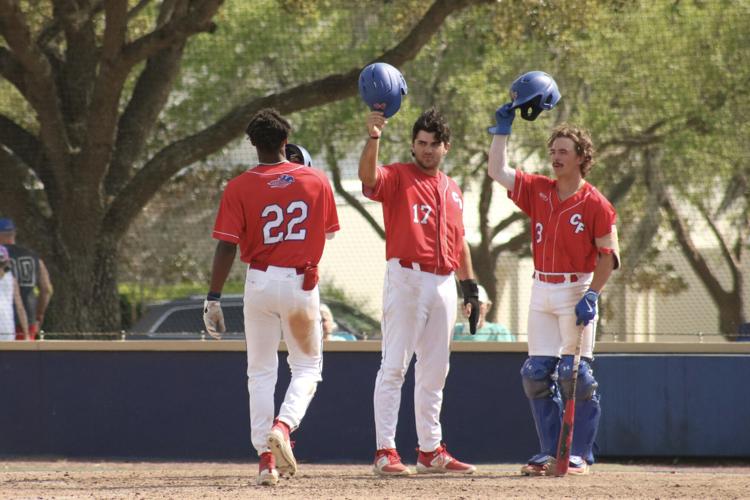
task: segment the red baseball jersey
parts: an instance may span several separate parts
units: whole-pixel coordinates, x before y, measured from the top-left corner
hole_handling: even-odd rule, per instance
[[[588,182],[572,196],[560,203],[556,188],[557,181],[541,175],[530,174],[516,170],[514,189],[508,192],[508,196],[532,219],[532,246],[535,269],[542,272],[557,273],[593,272],[597,261],[598,253],[616,253],[616,212],[610,202]],[[612,239],[615,243],[611,247],[597,247],[595,239],[605,237],[612,234]]]
[[[455,181],[440,171],[435,177],[425,173],[415,163],[397,163],[377,168],[377,183],[371,189],[363,186],[363,194],[369,198],[382,203],[386,236],[386,259],[397,258],[448,270],[458,269],[463,249],[464,228],[463,221],[463,200],[461,191]]]
[[[328,179],[322,171],[309,167],[287,162],[275,165],[259,165],[230,180],[223,193],[212,236],[216,239],[239,244],[241,252],[241,260],[246,263],[254,262],[265,265],[300,268],[309,263],[316,265],[321,257],[326,239],[325,234],[340,230],[333,193]]]

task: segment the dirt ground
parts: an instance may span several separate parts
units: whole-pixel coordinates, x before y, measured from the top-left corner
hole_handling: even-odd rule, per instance
[[[49,461],[0,461],[0,499],[74,499],[78,498],[135,499],[224,499],[237,498],[304,499],[412,498],[416,499],[513,498],[750,498],[750,463],[670,465],[658,464],[597,464],[588,476],[557,478],[530,478],[520,476],[518,464],[481,464],[473,476],[416,476],[384,479],[373,476],[369,465],[301,464],[298,475],[291,479],[283,480],[275,487],[255,486],[256,463],[215,463],[109,462],[53,460]]]

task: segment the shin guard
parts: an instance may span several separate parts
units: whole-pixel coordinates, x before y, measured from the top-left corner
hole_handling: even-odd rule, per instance
[[[593,449],[601,414],[600,397],[597,391],[598,384],[593,375],[589,360],[583,358],[580,364],[576,389],[576,408],[571,455],[580,456],[590,464],[594,463]],[[566,401],[571,395],[572,379],[572,356],[564,355],[559,367],[559,378],[563,397]]]
[[[558,388],[553,376],[559,359],[555,357],[532,356],[527,359],[521,370],[522,380],[525,393],[530,402],[530,406],[536,429],[540,447],[540,454],[535,456],[532,461],[537,457],[542,458],[546,456],[555,457],[561,424],[562,404]]]

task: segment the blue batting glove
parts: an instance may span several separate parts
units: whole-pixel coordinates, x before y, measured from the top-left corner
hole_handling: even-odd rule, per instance
[[[599,295],[599,293],[593,290],[589,289],[575,307],[575,312],[577,319],[576,324],[586,326],[589,322],[593,320],[597,312],[597,302]]]
[[[495,113],[496,125],[488,128],[488,132],[495,135],[510,135],[512,123],[515,116],[515,108],[511,107],[513,103],[509,102],[498,108]]]

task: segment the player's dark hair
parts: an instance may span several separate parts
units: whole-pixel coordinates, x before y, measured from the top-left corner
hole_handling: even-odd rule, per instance
[[[576,154],[583,157],[583,161],[581,165],[581,174],[583,178],[590,172],[595,162],[594,156],[595,150],[590,134],[587,130],[567,123],[563,123],[554,128],[547,142],[548,148],[551,147],[554,140],[560,137],[564,137],[572,140],[575,145],[575,150]]]
[[[289,122],[280,115],[275,109],[270,108],[266,108],[257,112],[251,119],[246,129],[246,133],[253,145],[260,151],[269,152],[279,151],[283,141],[287,139],[291,128]]]
[[[429,133],[434,133],[436,139],[447,145],[450,141],[450,129],[445,119],[441,113],[434,108],[430,108],[422,113],[414,124],[412,134],[412,143],[415,139],[419,131],[425,131]]]

